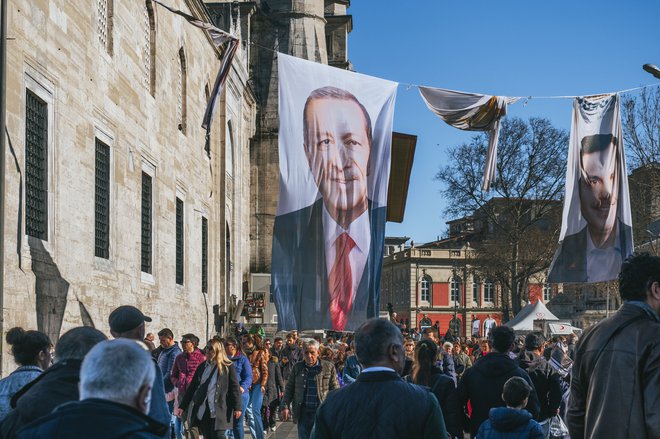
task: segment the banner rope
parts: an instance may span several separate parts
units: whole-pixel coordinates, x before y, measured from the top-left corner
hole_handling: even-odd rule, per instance
[[[572,99],[580,97],[604,95],[619,94],[623,94],[648,88],[660,86],[660,82],[656,83],[635,87],[613,92],[600,93],[576,95],[538,96],[505,96],[512,99],[523,100],[525,105],[527,104],[529,100],[536,99]],[[413,88],[418,88],[421,86],[417,84],[399,82],[397,86],[405,88],[406,91],[409,91]],[[279,51],[259,44],[251,41],[250,44],[271,52],[279,53]]]

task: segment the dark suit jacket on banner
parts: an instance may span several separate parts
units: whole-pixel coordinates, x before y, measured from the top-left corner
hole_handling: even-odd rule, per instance
[[[548,281],[553,283],[566,282],[587,282],[587,259],[586,255],[587,243],[587,228],[586,226],[576,234],[570,235],[565,237],[561,245],[561,249],[554,260],[549,272]],[[621,258],[623,262],[632,252],[632,249],[629,244],[632,243],[631,227],[619,221],[617,226],[619,233],[619,247],[621,250]],[[614,273],[612,278],[615,278],[618,273]]]
[[[279,329],[332,329],[332,323],[329,310],[328,274],[326,263],[322,217],[323,202],[320,198],[312,205],[297,211],[276,217],[273,234],[272,271],[271,289],[277,310]],[[371,234],[371,243],[364,271],[357,290],[345,331],[354,331],[364,320],[378,316],[378,311],[386,213],[386,207],[373,208],[370,200],[369,205],[369,215]]]

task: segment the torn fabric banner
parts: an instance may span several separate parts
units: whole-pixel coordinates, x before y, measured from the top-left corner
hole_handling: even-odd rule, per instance
[[[622,263],[633,251],[632,223],[626,166],[621,128],[620,106],[618,93],[578,98],[574,100],[571,132],[566,175],[566,186],[559,246],[549,270],[548,282],[598,282],[616,279]]]
[[[210,36],[215,47],[220,49],[222,45],[226,44],[221,61],[220,67],[215,80],[213,89],[210,94],[209,100],[204,114],[202,126],[206,131],[207,152],[210,156],[209,142],[210,134],[210,129],[215,110],[215,105],[222,92],[224,84],[239,44],[239,39],[207,22],[202,21],[195,17],[186,13],[166,5],[158,0],[152,0],[156,3],[175,14],[184,18],[191,24],[199,28],[206,30]]]
[[[340,331],[354,331],[366,319],[378,316],[391,152],[393,113],[398,83],[380,79],[278,53],[279,101],[279,157],[280,179],[279,199],[273,232],[271,289],[277,310],[278,330],[293,330],[330,329]]]
[[[458,129],[472,131],[487,131],[489,135],[489,144],[484,167],[484,175],[482,183],[482,190],[487,191],[494,180],[497,160],[497,151],[499,134],[500,120],[506,113],[508,104],[516,102],[519,98],[512,98],[469,93],[419,86],[419,91],[428,108],[448,124]]]

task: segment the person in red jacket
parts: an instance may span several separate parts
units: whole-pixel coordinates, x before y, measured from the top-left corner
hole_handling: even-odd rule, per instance
[[[183,352],[176,357],[171,372],[171,381],[178,390],[178,401],[180,402],[183,398],[199,365],[205,361],[206,357],[198,347],[199,342],[199,338],[192,333],[182,335],[181,344]],[[186,418],[177,415],[175,429],[179,433],[181,430],[181,420]],[[183,425],[185,435],[189,438],[189,426]]]

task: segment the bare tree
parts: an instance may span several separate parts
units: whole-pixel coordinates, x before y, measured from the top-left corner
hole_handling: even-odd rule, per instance
[[[450,203],[449,213],[456,217],[471,216],[475,226],[471,246],[475,248],[475,259],[471,261],[475,271],[501,285],[501,302],[506,320],[521,309],[521,300],[526,298],[527,282],[530,276],[547,269],[557,244],[561,217],[561,202],[564,186],[568,132],[554,127],[548,119],[532,118],[527,121],[517,118],[510,118],[503,121],[500,134],[496,180],[488,193],[481,190],[481,180],[488,142],[486,134],[475,135],[470,141],[449,149],[450,163],[441,168],[435,178],[444,184],[443,193]]]
[[[660,163],[660,86],[652,90],[646,88],[638,95],[627,96],[622,99],[622,124],[624,140],[630,170],[654,163]]]

